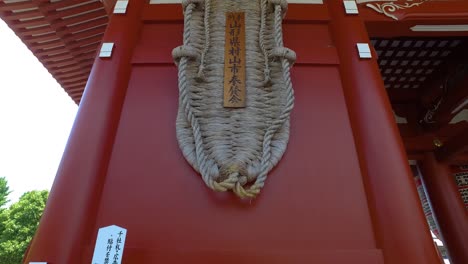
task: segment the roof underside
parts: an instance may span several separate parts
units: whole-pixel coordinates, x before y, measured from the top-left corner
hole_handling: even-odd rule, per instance
[[[108,20],[108,16],[102,3],[98,0],[2,0],[0,4],[0,16],[34,54],[75,102],[79,104],[99,45],[103,36]]]
[[[79,104],[98,48],[108,22],[108,17],[103,3],[98,0],[0,0],[0,17],[9,25],[53,76],[74,101]],[[460,47],[467,46],[468,42],[466,38],[445,37],[447,38],[397,38],[393,39],[377,38],[371,40],[379,56],[379,64],[386,88],[390,90],[399,89],[422,90],[431,79],[430,77],[436,75],[449,59],[455,57]]]
[[[466,48],[466,38],[462,37],[445,37],[441,38],[435,37],[414,38],[404,37],[406,38],[382,39],[372,39],[371,41],[377,52],[379,59],[379,65],[384,83],[386,89],[414,89],[423,88],[428,86],[427,82],[430,78],[440,72],[441,68],[446,67],[448,63],[458,56],[460,47]]]
[[[399,124],[400,132],[408,148],[412,145],[426,146],[427,140],[431,141],[424,151],[433,150],[432,138],[436,135],[449,145],[447,152],[456,153],[466,150],[459,147],[465,131],[467,131],[466,122],[454,124],[448,122],[454,117],[452,110],[454,106],[460,105],[460,100],[468,100],[468,93],[465,87],[468,82],[468,39],[467,35],[445,34],[440,35],[428,34],[425,38],[420,35],[397,34],[391,33],[388,38],[380,35],[399,24],[404,33],[408,24],[388,22],[383,23],[366,23],[374,32],[371,41],[378,55],[378,61],[384,83],[396,114],[408,118],[408,123]],[[21,0],[0,0],[0,16],[27,46],[75,102],[79,104],[99,46],[108,23],[107,9],[114,4],[116,0]],[[426,121],[425,116],[435,118]]]

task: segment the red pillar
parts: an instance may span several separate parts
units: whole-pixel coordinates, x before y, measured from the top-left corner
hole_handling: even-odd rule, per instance
[[[332,0],[327,1],[331,17],[331,30],[340,60],[340,72],[347,106],[367,195],[376,239],[377,247],[383,250],[385,264],[440,264],[439,260],[422,209],[406,156],[380,74],[374,52],[373,59],[359,59],[356,43],[370,43],[365,26],[359,15],[346,15],[343,6],[343,1]]]
[[[115,5],[116,1],[117,0],[104,0],[100,1],[102,2],[105,8],[107,13],[110,14],[113,12],[113,9]]]
[[[422,177],[440,229],[445,245],[448,250],[451,262],[455,264],[463,264],[468,263],[468,215],[459,193],[453,176],[449,166],[445,163],[441,163],[437,161],[433,153],[426,153],[421,164]]]
[[[83,251],[90,247],[94,248],[94,227],[101,193],[107,172],[108,163],[110,158],[131,71],[131,57],[138,38],[141,25],[140,15],[144,1],[130,1],[126,14],[111,16],[106,32],[103,38],[103,42],[113,42],[115,46],[111,58],[96,58],[75,121],[44,212],[38,229],[26,258],[26,263],[33,261],[43,261],[48,263],[59,264],[89,263],[90,259],[84,259]]]

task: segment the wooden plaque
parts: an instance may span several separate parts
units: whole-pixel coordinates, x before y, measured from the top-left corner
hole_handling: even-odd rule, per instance
[[[245,14],[242,12],[228,12],[226,15],[225,40],[224,81],[224,107],[235,108],[246,107],[245,65]]]

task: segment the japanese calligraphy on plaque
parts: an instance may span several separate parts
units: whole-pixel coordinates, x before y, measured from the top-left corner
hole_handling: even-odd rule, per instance
[[[242,12],[228,12],[226,15],[225,40],[224,74],[224,107],[233,108],[246,107],[245,63],[245,14]]]
[[[108,227],[100,228],[99,230],[97,238],[93,257],[92,264],[121,264],[127,230],[117,226],[113,225]]]

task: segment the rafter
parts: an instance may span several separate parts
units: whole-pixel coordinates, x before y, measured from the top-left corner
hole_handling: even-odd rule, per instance
[[[423,107],[420,111],[421,119],[420,123],[427,131],[436,131],[450,122],[454,115],[453,110],[463,102],[468,96],[468,53],[466,45],[461,47],[460,48],[460,52],[456,52],[457,56],[448,62],[439,75],[427,81],[429,85],[421,94],[421,106]],[[432,115],[429,121],[428,115]],[[433,111],[428,110],[433,108]]]

